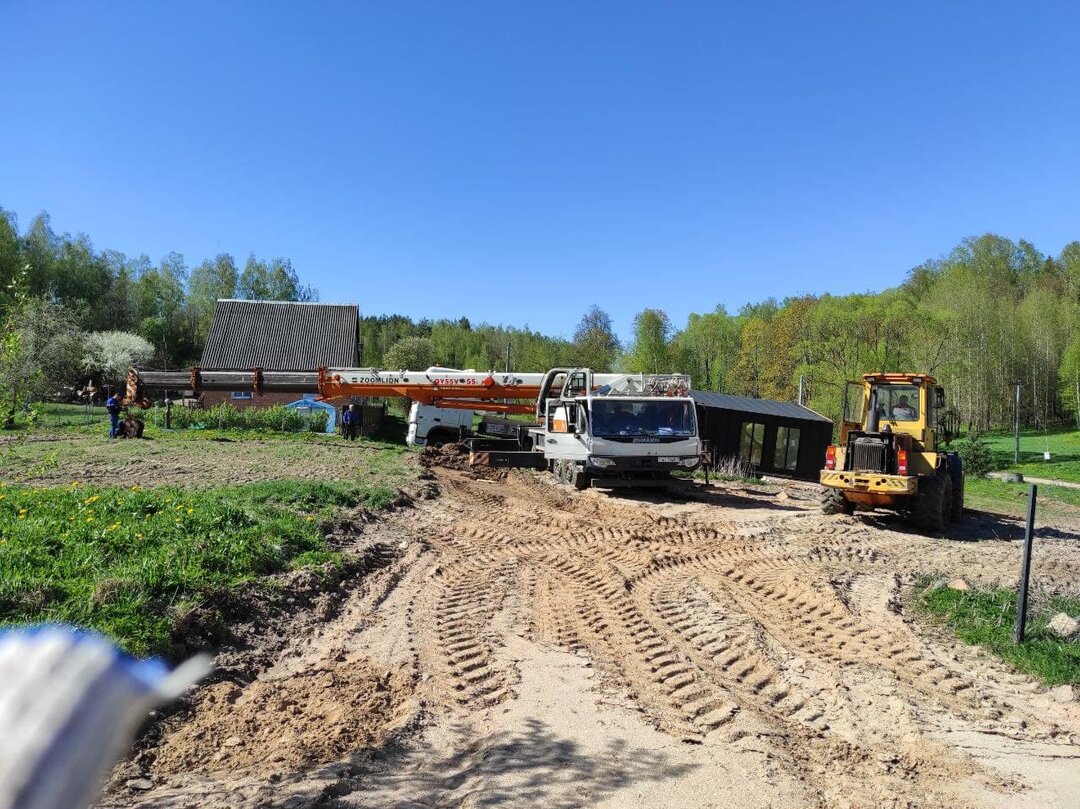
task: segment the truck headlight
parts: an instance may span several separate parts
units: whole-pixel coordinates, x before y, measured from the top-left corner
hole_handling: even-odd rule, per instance
[[[682,465],[688,468],[692,468],[698,465],[700,461],[700,459],[696,457],[688,457],[681,460]]]
[[[615,462],[613,459],[601,457],[590,457],[589,461],[590,465],[601,468],[609,468],[614,466]]]

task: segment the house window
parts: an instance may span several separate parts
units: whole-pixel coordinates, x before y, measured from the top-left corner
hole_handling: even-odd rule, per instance
[[[740,449],[740,458],[756,466],[760,466],[761,460],[764,431],[764,424],[749,422],[742,424],[742,433]]]
[[[250,391],[233,391],[231,394],[231,399],[236,400],[251,400],[253,397],[253,393]]]
[[[792,471],[796,469],[798,458],[798,453],[801,430],[798,428],[781,426],[777,428],[777,433],[774,460],[774,468]]]

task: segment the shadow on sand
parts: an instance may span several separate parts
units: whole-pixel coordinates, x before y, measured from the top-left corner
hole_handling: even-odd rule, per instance
[[[996,540],[1019,540],[1024,538],[1025,523],[1023,519],[990,512],[966,509],[962,520],[950,526],[939,538],[967,542],[974,542]],[[927,535],[905,522],[899,515],[887,512],[860,512],[854,515],[869,525],[902,533]],[[1080,532],[1053,526],[1040,525],[1036,518],[1035,537],[1040,538],[1070,540],[1080,540]]]
[[[521,733],[497,733],[475,739],[464,727],[453,728],[452,735],[461,741],[448,750],[421,743],[396,745],[357,757],[354,762],[327,766],[314,778],[326,784],[307,795],[293,793],[282,805],[333,807],[436,807],[466,805],[474,807],[514,806],[575,807],[597,803],[626,786],[677,779],[692,771],[694,765],[672,764],[665,753],[652,749],[632,747],[624,741],[611,741],[601,753],[583,751],[576,741],[556,736],[540,719],[530,719]]]

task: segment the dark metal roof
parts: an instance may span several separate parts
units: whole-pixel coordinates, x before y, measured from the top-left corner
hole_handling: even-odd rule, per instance
[[[358,363],[358,339],[359,309],[354,303],[348,305],[223,299],[217,301],[213,320],[201,362],[203,368],[221,370],[245,370],[257,367],[269,370],[294,371],[316,369],[320,367],[355,367]]]
[[[691,391],[691,395],[697,404],[703,406],[743,412],[763,414],[782,418],[824,422],[832,424],[831,420],[799,404],[704,391]]]

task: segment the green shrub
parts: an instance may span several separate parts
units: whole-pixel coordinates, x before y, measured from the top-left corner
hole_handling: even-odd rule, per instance
[[[265,408],[237,408],[226,402],[207,409],[198,409],[173,407],[171,417],[171,427],[179,429],[198,429],[211,428],[227,430],[260,430],[290,432],[325,432],[329,414],[320,409],[306,413],[297,409],[278,405]]]
[[[977,433],[971,433],[953,443],[954,448],[960,456],[965,474],[972,476],[983,476],[993,468],[992,456],[990,448],[986,441]]]

